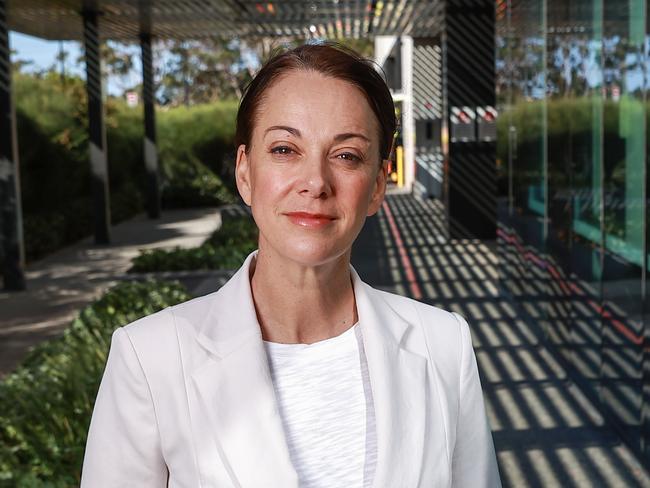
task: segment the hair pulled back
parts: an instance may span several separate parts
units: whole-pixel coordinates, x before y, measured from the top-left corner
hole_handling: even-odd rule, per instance
[[[266,92],[278,78],[293,70],[301,70],[314,71],[333,78],[348,82],[360,89],[378,120],[380,131],[379,145],[381,159],[390,158],[396,126],[395,108],[388,86],[375,67],[374,63],[348,48],[331,42],[316,44],[307,44],[275,54],[261,68],[246,89],[241,101],[237,115],[235,141],[237,147],[244,144],[249,150],[258,110],[263,101]]]

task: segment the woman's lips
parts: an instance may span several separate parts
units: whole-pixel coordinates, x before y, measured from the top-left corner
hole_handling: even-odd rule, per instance
[[[335,217],[329,215],[321,214],[315,214],[304,212],[292,212],[286,214],[290,221],[295,224],[300,226],[316,228],[325,226],[329,224],[335,220]]]

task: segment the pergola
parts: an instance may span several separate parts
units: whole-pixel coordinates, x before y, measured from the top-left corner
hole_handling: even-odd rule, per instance
[[[80,40],[85,44],[89,124],[89,159],[92,171],[95,227],[94,234],[97,244],[110,243],[110,224],[106,138],[103,114],[99,43],[104,40],[135,41],[140,43],[142,52],[144,126],[143,158],[148,178],[147,212],[152,219],[160,215],[151,43],[153,39],[182,39],[289,36],[298,36],[334,39],[345,37],[356,38],[383,35],[403,35],[422,37],[437,35],[449,11],[483,12],[495,9],[491,0],[310,0],[251,1],[247,0],[0,0],[0,253],[3,257],[4,289],[20,290],[25,288],[24,269],[24,252],[15,120],[11,92],[11,67],[8,31],[12,30],[50,40]]]
[[[418,31],[430,31],[441,11],[442,0],[290,0],[268,1],[233,0],[5,0],[9,29],[52,40],[82,40],[84,36],[83,16],[92,13],[98,14],[99,39],[136,40],[143,34],[159,38],[192,39],[210,36],[222,37],[315,35],[328,38],[349,37],[365,37],[371,35],[404,34],[411,35]]]

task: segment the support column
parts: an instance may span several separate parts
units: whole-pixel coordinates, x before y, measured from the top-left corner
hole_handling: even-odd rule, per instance
[[[87,81],[88,111],[90,158],[94,207],[94,223],[95,243],[100,244],[108,244],[110,240],[110,211],[108,173],[106,149],[106,133],[105,128],[102,95],[102,81],[100,61],[100,51],[98,21],[98,13],[94,11],[84,11],[83,15],[85,52]]]
[[[12,99],[11,80],[11,67],[8,30],[6,15],[6,0],[0,0],[0,238],[2,262],[2,272],[5,290],[17,291],[26,289],[24,270],[25,259],[20,191],[19,166],[14,108]]]
[[[494,128],[495,84],[495,64],[494,60],[495,44],[495,2],[491,0],[478,0],[468,3],[463,0],[449,0],[446,4],[445,26],[443,38],[443,72],[449,141],[446,165],[447,177],[447,205],[451,237],[494,239],[496,235],[496,135],[484,127]]]
[[[159,218],[161,210],[161,201],[159,188],[158,157],[156,142],[155,103],[153,76],[153,67],[151,43],[151,34],[141,34],[140,38],[142,55],[143,88],[144,118],[145,131],[144,136],[144,158],[147,175],[147,210],[150,218]]]

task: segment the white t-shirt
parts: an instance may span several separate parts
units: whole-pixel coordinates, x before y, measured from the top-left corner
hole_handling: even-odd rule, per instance
[[[279,409],[293,465],[298,474],[301,488],[367,488],[371,486],[375,468],[377,447],[374,412],[367,365],[359,325],[355,324],[341,335],[311,344],[283,344],[264,341]]]

